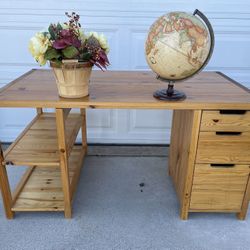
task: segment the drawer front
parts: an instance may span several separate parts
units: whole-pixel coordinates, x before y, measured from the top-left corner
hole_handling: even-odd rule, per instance
[[[237,163],[246,164],[250,163],[250,132],[238,132],[236,131],[232,132],[219,131],[215,132],[200,132],[199,136],[197,152],[196,163]]]
[[[195,169],[191,195],[190,210],[225,211],[240,211],[249,177],[250,170],[248,165],[220,165],[200,164],[196,164]]]
[[[246,131],[250,131],[250,111],[242,110],[220,110],[216,111],[203,111],[202,115],[200,131],[238,131],[240,130],[241,132]]]

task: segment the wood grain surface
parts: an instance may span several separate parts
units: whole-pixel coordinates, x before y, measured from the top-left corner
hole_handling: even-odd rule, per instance
[[[187,99],[183,101],[174,102],[168,101],[159,101],[153,97],[154,91],[167,87],[167,84],[156,79],[155,74],[149,71],[109,71],[103,72],[97,71],[93,71],[91,78],[90,89],[90,96],[77,99],[72,99],[60,98],[57,93],[55,80],[51,70],[32,70],[0,90],[0,107],[40,107],[63,108],[126,108],[149,109],[250,109],[250,93],[243,87],[241,87],[233,81],[216,72],[202,72],[190,79],[185,81],[176,83],[175,88],[186,93]]]
[[[65,211],[64,202],[64,196],[62,183],[61,178],[61,172],[59,167],[54,168],[44,167],[32,167],[32,171],[28,169],[24,176],[25,181],[21,181],[17,188],[17,196],[14,201],[15,201],[12,208],[12,211]],[[74,146],[72,153],[69,159],[69,177],[70,185],[71,189],[75,191],[75,186],[76,184],[74,180],[79,173],[79,167],[82,163],[79,159],[82,151],[81,146]]]
[[[24,166],[59,166],[60,160],[58,147],[57,140],[57,134],[55,114],[48,113],[44,113],[39,115],[32,121],[20,135],[4,153],[4,164],[17,165]],[[70,154],[80,127],[82,124],[82,116],[79,114],[70,114],[67,119],[65,123],[66,127],[67,149],[68,155]]]
[[[172,128],[170,148],[169,159],[169,172],[173,180],[177,194],[179,198],[180,204],[181,209],[180,214],[181,219],[187,219],[188,215],[191,193],[192,184],[197,145],[201,115],[201,110],[175,110],[173,116]]]
[[[196,163],[233,163],[250,164],[250,132],[243,132],[239,135],[237,131],[236,134],[228,134],[226,133],[218,134],[215,132],[205,132],[201,131],[199,135],[198,147],[197,154]],[[239,131],[240,133],[240,126]]]
[[[204,111],[203,110],[200,130],[203,131],[238,131],[240,130],[241,132],[246,131],[250,131],[250,111],[241,110],[239,111],[233,111],[226,113],[224,113],[220,110],[214,110],[212,111]]]
[[[193,184],[192,189],[192,193],[190,205],[190,210],[196,210],[194,209],[210,211],[217,210],[215,211],[222,210],[220,211],[226,210],[238,212],[241,210],[243,200],[247,184],[250,171],[249,165],[236,165],[232,167],[221,166],[213,167],[209,164],[196,164],[195,168]]]

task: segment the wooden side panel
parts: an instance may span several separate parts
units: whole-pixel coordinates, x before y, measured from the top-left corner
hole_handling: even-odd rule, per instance
[[[228,210],[237,212],[241,210],[243,200],[249,176],[249,165],[236,165],[232,167],[223,167],[223,165],[218,167],[213,167],[209,164],[196,164],[195,169],[190,207],[191,210],[213,210],[217,211],[219,210],[226,211]]]
[[[173,115],[173,119],[171,139],[169,161],[169,172],[172,177],[175,187],[177,193],[181,204],[181,219],[187,219],[190,199],[194,168],[199,130],[201,115],[201,111],[199,110],[195,111],[191,110],[175,110]]]

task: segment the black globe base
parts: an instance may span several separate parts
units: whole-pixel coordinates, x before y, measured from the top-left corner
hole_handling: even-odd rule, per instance
[[[153,96],[158,99],[160,100],[171,101],[175,101],[184,100],[186,97],[185,93],[174,89],[174,81],[169,80],[161,77],[161,76],[158,75],[157,78],[158,79],[164,82],[168,82],[168,88],[166,89],[161,89],[154,92]]]
[[[170,92],[169,94],[167,89],[163,89],[159,90],[156,90],[158,91],[154,92],[153,96],[158,99],[161,100],[173,101],[184,100],[186,97],[185,93],[182,92],[177,90],[173,89],[171,93]]]

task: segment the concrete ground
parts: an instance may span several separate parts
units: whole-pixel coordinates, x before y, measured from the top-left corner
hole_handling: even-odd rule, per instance
[[[162,156],[154,156],[149,157],[141,156],[88,156],[85,161],[85,165],[81,174],[77,192],[74,201],[73,216],[71,220],[64,219],[63,213],[59,212],[27,213],[17,213],[14,220],[5,220],[2,202],[0,198],[0,250],[7,250],[93,250],[168,250],[212,250],[246,250],[250,249],[250,212],[246,221],[240,221],[236,219],[235,214],[215,214],[202,213],[190,214],[189,220],[183,221],[179,219],[179,207],[175,192],[171,181],[167,174],[167,158]],[[23,169],[10,167],[9,172],[12,185],[16,183]],[[146,184],[141,188],[140,183]]]

